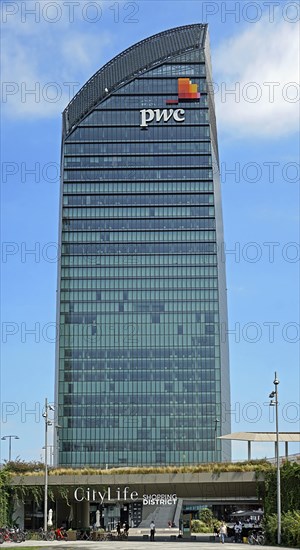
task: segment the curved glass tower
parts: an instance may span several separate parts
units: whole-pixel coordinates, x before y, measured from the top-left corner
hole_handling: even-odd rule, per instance
[[[217,439],[217,435],[230,433],[229,404],[229,371],[227,342],[221,338],[222,330],[227,324],[227,315],[224,260],[221,256],[223,237],[216,124],[211,82],[211,70],[207,25],[197,24],[168,30],[144,40],[123,52],[98,71],[74,97],[63,113],[61,207],[58,309],[60,336],[57,348],[56,384],[59,429],[58,464],[77,466],[86,465],[99,466],[189,464],[219,460],[230,460],[230,445]]]

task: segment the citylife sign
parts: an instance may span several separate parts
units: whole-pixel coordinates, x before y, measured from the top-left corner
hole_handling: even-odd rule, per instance
[[[177,500],[177,494],[143,494],[141,498],[137,491],[130,491],[130,487],[124,487],[124,490],[118,487],[113,490],[109,487],[102,490],[99,490],[87,488],[77,487],[74,492],[74,497],[75,501],[80,502],[86,501],[89,502],[100,502],[101,505],[107,502],[133,501],[142,500],[144,505],[169,505],[176,504]]]

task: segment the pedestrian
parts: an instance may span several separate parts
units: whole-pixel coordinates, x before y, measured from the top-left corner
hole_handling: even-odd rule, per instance
[[[129,523],[126,521],[124,525],[124,534],[127,538],[128,537],[129,529]]]
[[[150,540],[153,541],[154,541],[155,533],[155,524],[153,520],[152,520],[150,524]]]
[[[234,535],[235,543],[238,543],[240,538],[240,526],[238,520],[236,520],[235,524],[233,530],[234,528]]]
[[[227,536],[227,527],[224,521],[223,521],[220,527],[220,531],[219,531],[221,539],[222,544],[224,544],[225,540],[225,536]]]

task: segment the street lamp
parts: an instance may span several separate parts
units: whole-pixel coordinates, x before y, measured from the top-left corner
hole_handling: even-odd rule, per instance
[[[49,452],[49,456],[50,460],[49,459],[50,465],[51,466],[53,466],[54,458],[53,460],[54,454],[54,445],[48,445]],[[42,450],[46,449],[45,448],[43,445]]]
[[[49,420],[48,415],[49,411],[55,411],[52,405],[48,404],[47,397],[45,400],[45,410],[42,415],[45,421],[45,461],[44,465],[45,467],[44,490],[44,531],[47,531],[48,499],[48,456],[47,452],[48,436],[48,427],[52,425],[53,421]]]
[[[275,412],[276,434],[276,459],[277,481],[277,544],[280,545],[281,543],[281,498],[280,475],[279,447],[279,438],[278,415],[278,389],[279,381],[277,378],[277,374],[275,371],[275,377],[273,382],[274,384],[274,390],[270,393],[269,398],[271,399],[270,406],[275,406]]]
[[[214,451],[215,459],[214,461],[216,462],[217,454],[217,432],[219,419],[217,418],[215,418],[214,431],[214,447],[215,453]]]
[[[9,441],[9,456],[8,461],[11,462],[11,440],[14,439],[21,439],[18,436],[14,435],[6,435],[8,436],[4,436],[0,439],[3,440],[4,440],[8,439]]]

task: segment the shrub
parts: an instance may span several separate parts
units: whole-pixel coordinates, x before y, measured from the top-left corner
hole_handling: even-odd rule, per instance
[[[288,546],[296,547],[300,548],[300,510],[294,510],[282,514],[281,528],[282,532],[282,544]],[[266,518],[264,523],[267,541],[274,546],[277,542],[277,514],[271,514]]]
[[[224,472],[259,472],[263,473],[276,468],[264,459],[262,460],[256,460],[233,463],[206,463],[188,466],[170,466],[144,467],[140,466],[134,467],[125,467],[105,469],[88,467],[78,468],[71,468],[65,467],[57,468],[53,467],[49,468],[49,475],[100,475],[123,474],[141,474],[164,473],[190,473],[207,472],[213,474],[218,474]],[[43,463],[16,461],[9,463],[11,471],[15,473],[21,473],[28,476],[36,474],[37,470],[43,470],[44,466]]]
[[[16,461],[7,461],[5,465],[6,469],[11,472],[13,473],[20,474],[25,474],[29,472],[31,472],[36,473],[44,470],[44,463],[36,461],[27,462],[19,459],[14,460]]]
[[[282,540],[283,544],[290,546],[300,547],[300,510],[293,510],[295,511],[290,511],[283,515],[282,526]]]
[[[267,542],[274,546],[277,542],[277,515],[275,514],[270,514],[264,521],[264,526]]]
[[[199,519],[207,526],[211,529],[212,529],[214,517],[212,512],[211,509],[207,508],[204,508],[200,511],[199,515]]]
[[[201,520],[193,519],[195,520],[191,520],[191,531],[194,533],[209,533],[211,532],[211,528],[202,521]]]

